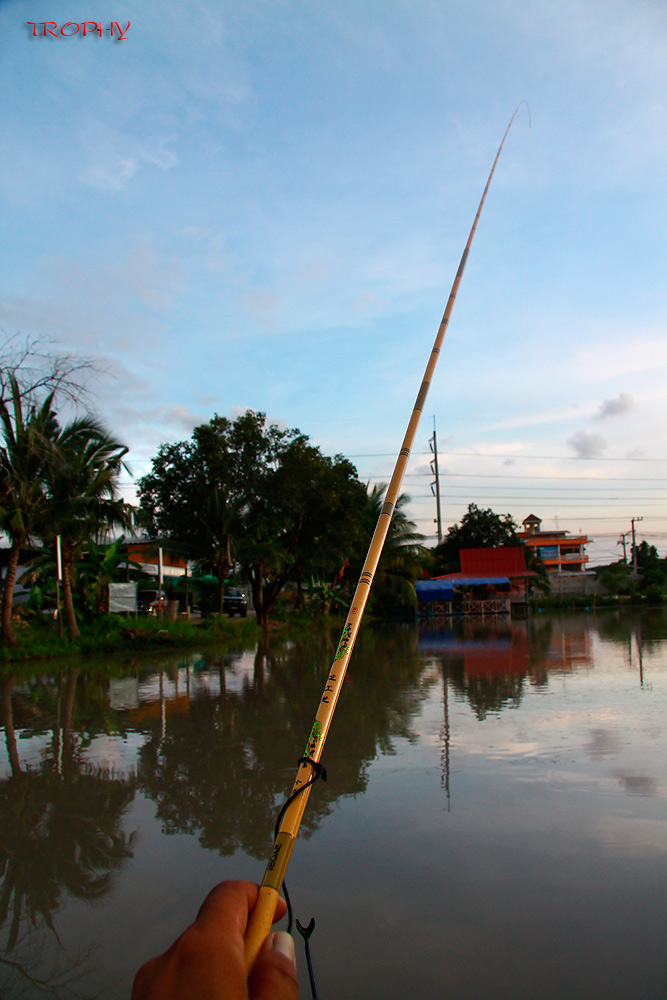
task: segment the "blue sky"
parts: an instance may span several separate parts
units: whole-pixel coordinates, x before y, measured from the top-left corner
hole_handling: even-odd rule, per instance
[[[547,528],[581,529],[597,539],[591,562],[620,555],[617,539],[636,516],[638,534],[667,551],[666,263],[667,201],[667,6],[660,0],[530,0],[274,2],[113,2],[102,25],[118,22],[127,37],[34,37],[29,22],[83,23],[92,14],[88,3],[6,0],[0,3],[0,193],[4,234],[0,246],[0,327],[6,334],[48,338],[65,351],[94,358],[109,372],[91,387],[96,410],[128,445],[134,476],[145,473],[160,443],[185,439],[198,422],[252,408],[305,433],[328,454],[347,454],[366,481],[388,481],[488,171],[511,114],[525,100],[508,137],[477,233],[405,482],[413,515],[432,542],[435,529],[427,442],[437,420],[444,528],[460,518],[471,501],[521,519],[535,512]]]

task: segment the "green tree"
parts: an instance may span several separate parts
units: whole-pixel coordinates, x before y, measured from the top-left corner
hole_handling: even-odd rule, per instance
[[[248,411],[233,421],[217,416],[207,424],[196,427],[190,441],[162,446],[153,460],[151,472],[139,481],[140,521],[152,537],[165,536],[188,544],[193,555],[218,576],[221,600],[225,577],[237,564],[252,584],[254,605],[259,621],[264,624],[286,582],[299,579],[305,573],[328,573],[333,565],[340,566],[353,547],[357,514],[363,509],[365,491],[352,465],[341,457],[327,458],[299,430],[284,430],[267,423],[264,414]]]
[[[545,594],[549,594],[551,590],[551,580],[547,569],[539,553],[535,548],[524,545],[524,555],[526,567],[529,570],[536,573],[535,577],[527,579],[527,591],[529,595],[536,591]]]
[[[17,567],[20,553],[43,528],[46,506],[44,487],[44,473],[52,452],[52,444],[57,432],[57,421],[52,406],[52,394],[38,407],[35,403],[26,407],[19,383],[14,376],[10,376],[11,404],[5,397],[0,397],[0,421],[2,429],[3,446],[0,450],[0,526],[7,534],[11,545],[2,598],[2,638],[14,646],[17,641],[11,623],[12,604]]]
[[[643,570],[641,576],[641,585],[647,597],[654,598],[661,600],[665,595],[667,591],[667,576],[657,563]]]
[[[106,607],[109,584],[117,580],[130,568],[137,572],[141,572],[141,564],[129,559],[124,546],[124,535],[109,544],[97,543],[90,537],[83,546],[77,565],[77,584],[73,592],[74,605],[86,614],[93,614]],[[56,598],[57,560],[54,544],[46,544],[30,562],[30,567],[18,583],[31,584],[31,593],[28,603],[28,607],[40,609],[54,606]]]
[[[393,516],[387,534],[374,578],[370,598],[370,610],[377,613],[399,606],[414,606],[416,602],[414,583],[422,574],[422,566],[426,550],[423,545],[424,536],[417,531],[416,524],[407,517],[404,508],[411,500],[406,494],[399,494]],[[386,488],[386,484],[376,484],[367,495],[366,530],[364,557],[382,509]]]
[[[629,594],[633,590],[633,585],[630,568],[625,561],[621,560],[600,568],[596,572],[596,577],[598,581],[610,594],[623,595]]]
[[[141,572],[141,564],[129,559],[124,546],[125,536],[121,536],[109,544],[100,544],[89,538],[83,549],[78,569],[80,592],[83,605],[88,612],[96,612],[107,606],[109,584],[118,580],[123,572],[131,568],[136,571]]]
[[[651,545],[644,539],[640,544],[632,548],[632,559],[634,564],[635,547],[636,549],[636,559],[639,570],[643,570],[649,567],[654,567],[659,561],[659,557],[657,549],[655,545]]]
[[[261,539],[261,507],[265,498],[260,487],[268,472],[275,467],[281,448],[299,432],[281,430],[274,425],[267,425],[264,415],[249,410],[233,421],[217,415],[208,423],[195,428],[191,440],[161,446],[152,462],[152,471],[139,480],[139,522],[153,538],[163,536],[186,544],[204,571],[210,570],[217,576],[219,585],[218,604],[221,611],[225,579],[234,564],[234,553],[241,535],[245,534],[251,508],[255,513],[257,533]]]
[[[4,446],[0,459],[0,527],[7,535],[11,545],[2,600],[2,637],[14,645],[17,640],[10,624],[16,569],[21,549],[39,534],[37,530],[44,498],[41,470],[57,426],[53,402],[56,397],[78,405],[88,397],[85,383],[89,375],[99,373],[98,366],[86,358],[51,352],[48,341],[36,338],[8,335],[0,330],[0,419]]]
[[[596,575],[599,582],[610,593],[620,595],[638,595],[642,593],[647,597],[661,601],[667,591],[667,578],[665,561],[660,559],[656,547],[643,540],[632,553],[632,562],[636,556],[638,575],[633,574],[632,567],[623,560],[598,568]]]
[[[275,468],[267,471],[259,501],[249,519],[244,537],[245,544],[239,551],[240,560],[251,581],[256,610],[260,604],[259,617],[265,621],[287,581],[296,581],[300,587],[305,577],[329,580],[336,577],[344,564],[358,547],[366,505],[366,492],[352,464],[341,456],[327,457],[302,434],[286,442]]]
[[[99,540],[115,527],[128,528],[132,523],[132,509],[118,497],[119,475],[125,466],[124,459],[128,449],[113,437],[96,418],[88,415],[73,420],[58,432],[45,472],[49,531],[41,534],[47,543],[60,534],[61,540],[64,615],[70,638],[78,638],[79,634],[72,594],[78,560],[89,539]]]
[[[204,484],[200,482],[195,485],[202,493],[201,503],[195,515],[198,522],[204,546],[203,550],[205,558],[218,582],[218,591],[217,612],[222,615],[224,596],[224,581],[234,566],[233,552],[233,539],[237,537],[239,526],[236,505],[228,503],[224,494],[217,484],[205,488]]]
[[[650,545],[644,540],[636,548],[637,565],[639,570],[639,586],[647,597],[662,600],[667,590],[667,576],[664,571],[663,564],[659,558],[656,546]]]
[[[496,547],[521,544],[517,534],[517,526],[510,514],[498,515],[490,509],[483,509],[470,502],[467,513],[463,517],[460,524],[451,525],[443,542],[433,550],[431,566],[435,574],[442,574],[460,571],[460,549]]]

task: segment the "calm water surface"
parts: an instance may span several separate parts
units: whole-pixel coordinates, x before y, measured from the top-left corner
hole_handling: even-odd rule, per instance
[[[667,614],[642,615],[566,617],[427,630],[410,627],[365,628],[358,643],[324,756],[330,779],[314,788],[287,878],[297,918],[318,924],[311,940],[320,1000],[439,998],[602,998],[667,998]],[[163,950],[193,917],[208,888],[225,877],[261,878],[277,810],[291,784],[339,637],[331,634],[218,655],[212,652],[30,672],[3,675],[0,822],[0,997],[128,997],[135,970],[146,958]],[[301,967],[302,997],[310,996],[306,972]]]

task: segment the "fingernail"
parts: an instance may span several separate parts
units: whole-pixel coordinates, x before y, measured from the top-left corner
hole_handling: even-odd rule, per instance
[[[272,944],[273,950],[283,955],[295,965],[295,945],[292,937],[287,931],[277,931],[273,933],[273,939]]]

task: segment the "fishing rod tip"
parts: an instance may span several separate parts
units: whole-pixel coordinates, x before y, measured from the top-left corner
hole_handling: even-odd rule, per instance
[[[515,115],[524,104],[527,110],[528,118],[528,124],[529,128],[532,128],[532,122],[530,108],[527,100],[525,99],[520,102],[515,111]]]

